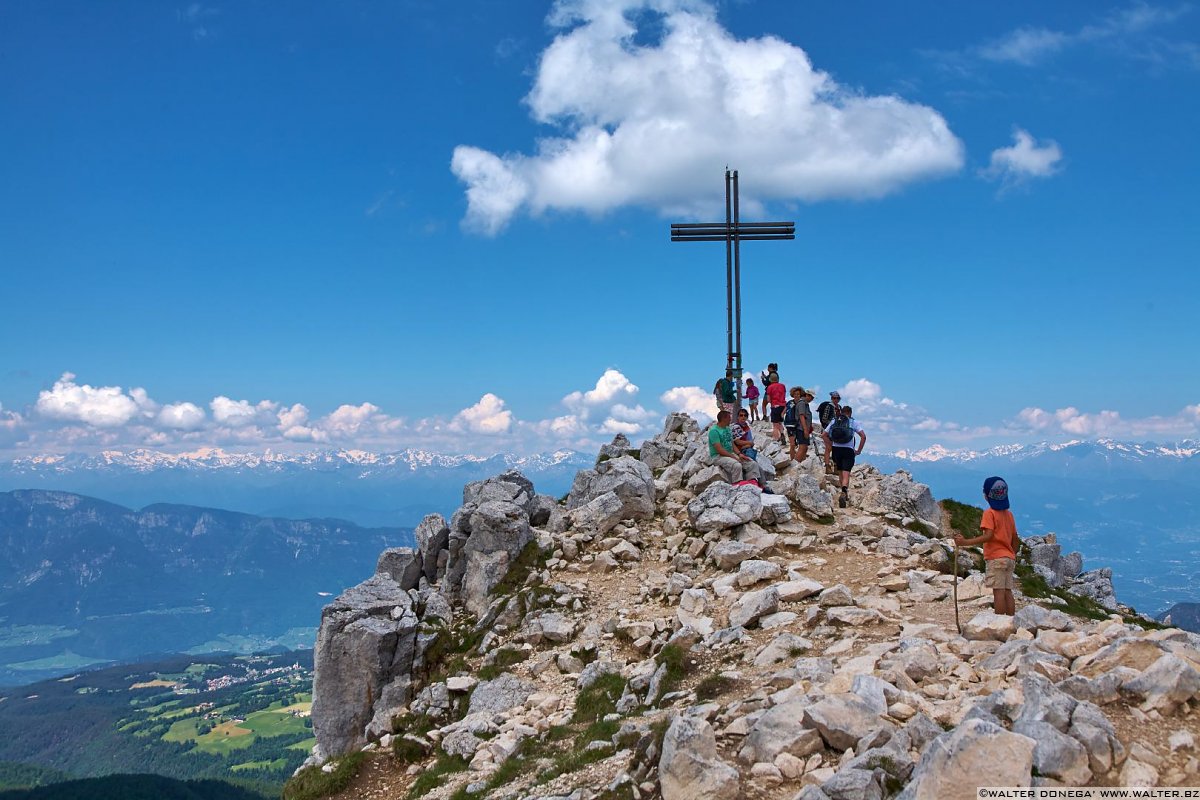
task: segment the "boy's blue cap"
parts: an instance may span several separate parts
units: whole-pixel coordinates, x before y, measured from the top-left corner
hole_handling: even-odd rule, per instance
[[[985,497],[990,507],[994,510],[1007,510],[1010,506],[1008,495],[1008,486],[1006,482],[1002,477],[994,476],[986,479],[983,486]]]

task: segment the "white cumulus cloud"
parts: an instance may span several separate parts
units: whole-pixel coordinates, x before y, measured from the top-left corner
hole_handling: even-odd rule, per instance
[[[206,418],[205,412],[198,406],[188,401],[163,406],[157,416],[157,422],[162,427],[178,430],[194,430],[202,426]]]
[[[712,393],[697,386],[684,386],[669,389],[660,396],[660,401],[668,412],[675,411],[685,412],[697,418],[703,425],[714,419],[716,411],[715,398]]]
[[[592,410],[618,403],[621,399],[633,399],[640,389],[618,370],[609,367],[601,376],[592,389],[585,391],[575,391],[562,398],[563,406],[586,418]]]
[[[981,172],[985,178],[1001,181],[1005,187],[1011,187],[1035,178],[1043,178],[1051,176],[1057,172],[1063,156],[1060,146],[1052,140],[1039,144],[1032,135],[1018,127],[1014,132],[1014,144],[1009,147],[998,148],[992,152],[989,166]]]
[[[450,168],[467,187],[467,227],[493,236],[523,210],[535,215],[551,210],[599,213],[624,205],[639,205],[672,214],[713,213],[718,196],[714,184],[725,164],[735,164],[748,179],[745,208],[752,211],[764,201],[880,197],[916,181],[957,171],[963,163],[963,147],[938,111],[891,95],[867,95],[839,84],[828,74],[814,67],[804,49],[776,37],[739,40],[717,22],[714,4],[692,0],[559,0],[549,19],[561,31],[541,55],[534,85],[525,99],[533,118],[556,132],[537,141],[534,154],[494,154],[477,146],[461,145],[454,150]],[[659,24],[662,36],[644,44],[634,38]]]
[[[50,390],[40,391],[35,407],[40,416],[52,419],[81,422],[98,427],[116,427],[124,425],[133,419],[148,403],[144,390],[135,390],[128,395],[118,386],[97,387],[75,383],[75,375],[69,372],[63,374]]]
[[[492,393],[485,393],[476,404],[460,411],[451,422],[451,429],[487,434],[502,434],[508,432],[513,422],[513,415],[511,410],[506,409],[504,400]]]
[[[214,398],[210,404],[214,419],[218,424],[232,428],[241,428],[263,423],[270,424],[276,417],[278,404],[272,401],[264,400],[256,404],[252,404],[245,400],[234,400],[222,395]]]

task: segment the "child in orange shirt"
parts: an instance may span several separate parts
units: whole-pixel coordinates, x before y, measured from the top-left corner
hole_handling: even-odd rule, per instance
[[[995,613],[1009,615],[1015,614],[1015,602],[1013,593],[1017,535],[1015,523],[1009,503],[1007,482],[995,475],[984,482],[983,492],[989,508],[984,511],[980,525],[982,535],[969,539],[955,535],[956,546],[966,546],[983,545],[986,564],[985,584],[993,590]]]

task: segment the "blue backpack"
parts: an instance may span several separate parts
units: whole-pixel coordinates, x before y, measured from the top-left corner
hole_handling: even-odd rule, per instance
[[[854,432],[850,424],[850,419],[844,416],[839,416],[833,423],[830,433],[831,440],[834,444],[841,445],[848,445],[852,443],[854,439]]]

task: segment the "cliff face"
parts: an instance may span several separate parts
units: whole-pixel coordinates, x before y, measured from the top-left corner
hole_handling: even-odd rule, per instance
[[[1063,554],[1051,536],[1026,543],[1016,618],[993,616],[977,557],[960,551],[961,578],[955,587],[948,515],[906,472],[884,475],[865,464],[854,469],[849,509],[835,507],[820,462],[795,463],[760,431],[760,463],[773,493],[727,484],[707,462],[701,430],[685,415],[670,415],[662,433],[635,449],[621,436],[605,447],[595,468],[581,471],[563,502],[536,494],[528,481],[513,472],[465,487],[463,505],[449,522],[429,516],[417,532],[418,549],[385,551],[375,577],[339,597],[322,615],[313,714],[319,760],[362,748],[378,751],[366,789],[403,786],[436,762],[438,775],[467,767],[465,777],[441,777],[480,796],[544,797],[795,798],[974,797],[976,786],[1185,784],[1200,771],[1193,749],[1200,727],[1200,637],[1175,629],[1156,629],[1115,601],[1104,570],[1083,571],[1079,554]],[[955,588],[963,626],[956,628]]]

